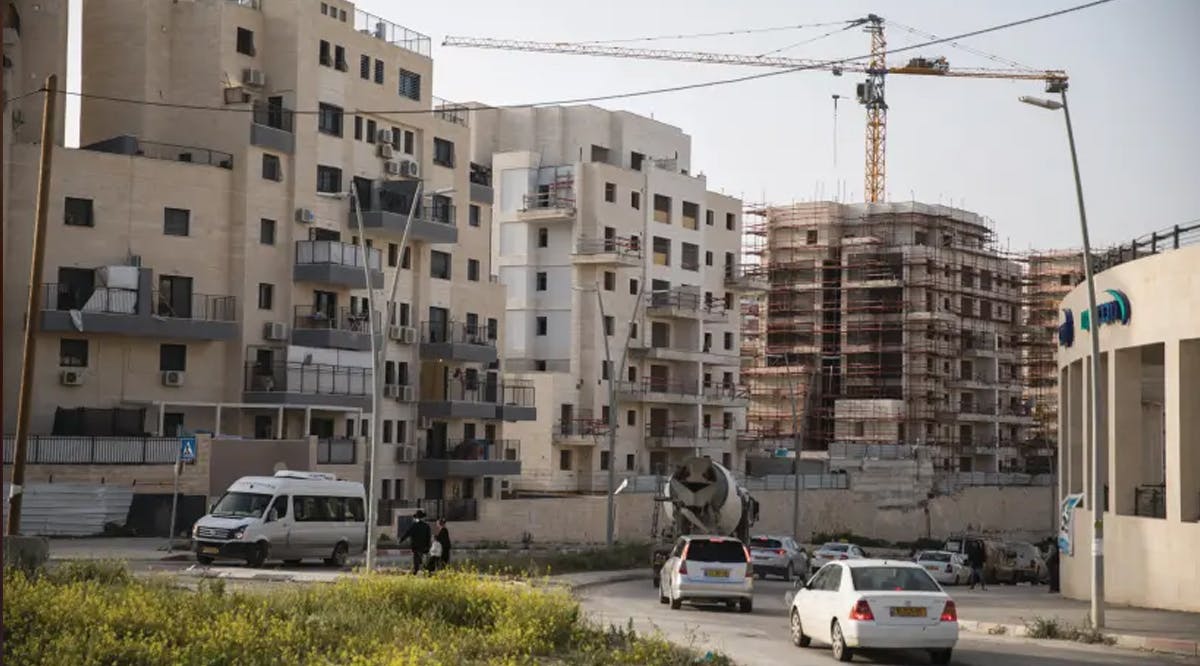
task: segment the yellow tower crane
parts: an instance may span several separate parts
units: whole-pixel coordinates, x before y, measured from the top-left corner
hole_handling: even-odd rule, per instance
[[[593,43],[545,42],[474,37],[447,36],[443,46],[654,60],[768,67],[783,69],[829,71],[839,76],[846,71],[866,74],[866,80],[857,86],[857,100],[866,109],[866,136],[865,199],[869,202],[883,202],[885,190],[887,105],[885,95],[885,76],[891,74],[967,78],[983,78],[1045,81],[1048,90],[1054,91],[1066,86],[1067,76],[1064,70],[998,69],[988,68],[951,68],[946,58],[912,58],[903,66],[889,67],[886,63],[887,48],[883,18],[872,13],[866,17],[848,22],[851,27],[861,26],[871,37],[871,51],[866,63],[859,61],[828,61],[769,55],[762,56],[615,46]]]

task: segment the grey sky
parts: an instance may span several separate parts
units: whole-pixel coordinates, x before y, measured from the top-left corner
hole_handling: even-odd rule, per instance
[[[1070,95],[1094,244],[1103,245],[1200,217],[1199,132],[1193,116],[1200,103],[1195,66],[1200,60],[1200,3],[1193,0],[1118,0],[1108,5],[969,40],[968,45],[1033,66],[1065,69],[1071,77]],[[773,0],[619,0],[545,3],[462,0],[453,3],[359,0],[358,7],[434,37],[435,93],[446,98],[506,104],[614,93],[724,78],[759,71],[754,68],[444,48],[439,43],[446,34],[566,41],[592,40],[847,20],[874,12],[905,25],[944,36],[1042,13],[1077,2],[1022,0],[984,3],[943,0],[892,2]],[[1062,115],[1018,103],[1018,95],[1043,95],[1041,83],[1029,81],[953,80],[892,76],[888,80],[889,117],[887,190],[891,199],[954,203],[994,219],[999,238],[1016,249],[1078,245],[1077,217]],[[834,196],[840,183],[849,199],[862,200],[865,112],[853,101],[856,74],[837,78],[826,72],[801,72],[750,82],[599,104],[648,115],[685,129],[694,139],[693,169],[706,173],[711,187],[754,201],[783,202]],[[655,42],[656,47],[757,54],[829,31],[829,27],[799,31]],[[870,39],[858,29],[784,52],[795,57],[831,58],[866,53]],[[892,58],[891,65],[917,54],[949,57],[952,66],[1001,66],[944,44]],[[924,40],[893,25],[886,32],[891,48]],[[840,94],[835,167],[832,97]]]

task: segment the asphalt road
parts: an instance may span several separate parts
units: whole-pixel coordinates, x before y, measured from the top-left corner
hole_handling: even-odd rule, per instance
[[[789,639],[784,593],[791,589],[790,584],[776,581],[756,581],[756,595],[753,614],[743,614],[718,608],[684,606],[674,611],[658,602],[658,594],[647,579],[590,588],[582,592],[582,606],[596,621],[624,626],[631,620],[638,631],[661,631],[668,639],[704,650],[718,650],[730,656],[741,666],[815,665],[830,666],[836,663],[826,645],[803,649],[793,646]],[[1198,660],[1185,658],[1069,643],[962,633],[954,653],[953,664],[979,666],[1065,666],[1079,664],[1125,665],[1168,664],[1196,664]],[[928,655],[917,650],[855,654],[856,663],[894,664],[929,664]]]

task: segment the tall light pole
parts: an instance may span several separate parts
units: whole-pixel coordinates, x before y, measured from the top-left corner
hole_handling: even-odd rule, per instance
[[[1091,622],[1096,629],[1104,627],[1103,487],[1104,474],[1102,469],[1099,431],[1102,422],[1101,415],[1100,383],[1106,379],[1101,376],[1099,333],[1092,256],[1076,149],[1066,92],[1067,82],[1047,82],[1047,92],[1060,94],[1062,102],[1026,96],[1019,97],[1022,102],[1050,110],[1063,110],[1073,168],[1080,219],[1086,287],[1088,298],[1088,314],[1092,380],[1090,393],[1091,407],[1091,421],[1089,430],[1091,441],[1092,472],[1091,479],[1091,495],[1087,500],[1093,515]]]

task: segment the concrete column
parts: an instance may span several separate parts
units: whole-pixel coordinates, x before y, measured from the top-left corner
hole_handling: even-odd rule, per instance
[[[1067,423],[1066,436],[1062,438],[1065,445],[1068,471],[1065,493],[1071,494],[1083,491],[1083,424],[1084,416],[1083,412],[1084,390],[1082,361],[1075,361],[1068,366],[1067,371],[1068,388],[1066,392],[1066,403],[1062,405]]]
[[[1110,393],[1108,403],[1110,417],[1108,421],[1111,466],[1109,470],[1110,494],[1110,508],[1112,512],[1121,515],[1133,515],[1135,506],[1135,488],[1141,482],[1143,458],[1142,451],[1142,359],[1142,348],[1135,348],[1115,350]]]
[[[213,432],[213,438],[220,437],[221,432],[221,428],[222,406],[218,403],[215,408],[215,422]]]
[[[281,405],[277,411],[276,434],[276,439],[283,439],[284,431],[284,420],[285,416],[284,409]]]
[[[157,428],[157,434],[160,438],[164,436],[165,418],[165,403],[159,401],[158,405]]]
[[[305,407],[304,414],[304,423],[302,436],[307,437],[311,431],[311,417],[312,407]],[[357,422],[355,425],[357,431]]]
[[[1179,341],[1177,351],[1172,343],[1168,343],[1165,360],[1167,492],[1167,518],[1174,521],[1193,522],[1200,520],[1200,444],[1200,382],[1200,339]]]

